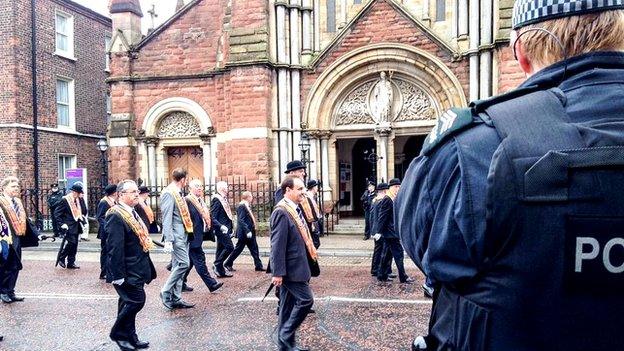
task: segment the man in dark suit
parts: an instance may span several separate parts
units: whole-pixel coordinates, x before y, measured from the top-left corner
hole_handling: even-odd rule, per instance
[[[155,233],[159,233],[159,229],[156,220],[155,215],[148,201],[149,196],[150,192],[149,188],[145,186],[139,186],[139,204],[135,208],[136,211],[147,226],[150,234]]]
[[[193,224],[193,239],[190,243],[189,255],[190,261],[189,273],[193,266],[211,292],[218,290],[224,284],[221,282],[217,282],[210,274],[206,264],[205,254],[202,248],[203,242],[212,228],[210,212],[204,200],[203,184],[199,180],[195,179],[189,183],[189,188],[190,194],[186,196],[186,199]]]
[[[115,341],[122,351],[149,348],[149,342],[139,340],[136,331],[136,316],[141,310],[145,304],[146,297],[144,286],[156,278],[156,271],[149,255],[149,250],[154,248],[146,226],[134,210],[139,200],[138,188],[134,181],[126,180],[118,185],[119,204],[111,208],[106,218],[105,229],[107,233],[107,282],[112,283],[119,296],[117,319],[110,332],[110,338]]]
[[[384,240],[378,230],[378,226],[379,222],[378,217],[378,207],[380,200],[384,198],[389,187],[387,183],[379,183],[376,188],[376,196],[371,203],[370,217],[371,225],[370,230],[373,234],[374,244],[374,248],[371,266],[371,275],[376,278],[379,267],[382,266],[381,262],[382,255],[384,244]],[[391,266],[391,256],[386,256],[390,259],[389,263],[382,265],[388,268]]]
[[[304,200],[305,187],[303,182],[300,178],[293,176],[287,176],[280,186],[285,197],[277,205],[271,216],[270,222],[271,228],[271,260],[272,282],[275,286],[280,288],[280,297],[279,318],[277,332],[277,339],[280,350],[306,350],[296,347],[295,333],[306,317],[312,307],[314,300],[309,284],[311,273],[308,261],[308,256],[315,260],[317,255],[305,222],[303,214],[298,205]]]
[[[18,178],[11,176],[4,179],[0,184],[2,191],[2,195],[0,195],[0,300],[4,303],[10,303],[24,300],[24,298],[15,296],[15,288],[19,272],[23,267],[21,261],[21,247],[38,246],[37,230],[30,223],[27,218],[25,210],[19,197],[20,193],[20,187]]]
[[[372,203],[376,195],[375,188],[375,184],[369,181],[368,183],[367,190],[363,194],[360,199],[362,201],[362,205],[365,213],[365,225],[364,240],[370,239],[371,233],[371,215]]]
[[[213,195],[211,202],[211,212],[212,226],[216,237],[217,243],[213,268],[214,273],[218,278],[232,277],[231,271],[225,271],[224,262],[235,249],[230,236],[233,232],[233,215],[227,199],[228,183],[221,181],[216,184],[217,193]]]
[[[81,268],[75,264],[79,236],[83,230],[83,224],[85,220],[83,213],[81,204],[78,197],[83,193],[83,188],[81,184],[75,183],[70,189],[70,193],[64,196],[55,209],[54,215],[61,229],[65,231],[64,245],[59,248],[59,255],[56,264],[68,269],[76,269]],[[67,264],[64,262],[67,258]]]
[[[397,268],[400,282],[406,284],[411,284],[414,280],[406,274],[404,266],[404,252],[398,235],[395,230],[394,223],[394,208],[393,204],[397,193],[400,188],[401,181],[397,178],[392,178],[389,183],[389,189],[384,197],[379,201],[377,211],[378,221],[375,234],[377,241],[380,235],[383,239],[383,247],[381,257],[381,262],[377,271],[377,277],[380,282],[388,281],[388,273],[391,262],[390,255],[393,257]]]
[[[318,181],[312,179],[307,182],[307,190],[305,194],[305,199],[301,202],[300,206],[303,211],[304,216],[314,243],[315,248],[319,248],[321,244],[320,239],[323,223],[322,213],[316,199],[316,197],[318,190]]]
[[[105,187],[104,191],[105,195],[98,204],[96,215],[99,225],[97,237],[100,241],[101,246],[100,259],[101,272],[98,279],[105,279],[106,273],[106,262],[107,258],[106,241],[107,234],[106,236],[105,226],[106,222],[105,217],[108,210],[115,205],[117,198],[117,185],[110,184]]]
[[[265,271],[259,256],[259,250],[256,238],[256,220],[251,208],[253,197],[252,193],[248,191],[244,191],[242,194],[242,200],[237,208],[237,226],[236,235],[238,240],[234,250],[225,262],[224,267],[229,270],[233,270],[233,263],[246,246],[248,249],[254,261],[255,271]]]

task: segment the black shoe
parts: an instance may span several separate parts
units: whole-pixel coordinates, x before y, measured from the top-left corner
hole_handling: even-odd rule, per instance
[[[222,277],[223,278],[229,278],[234,276],[233,274],[226,271]]]
[[[3,341],[3,336],[0,336],[0,341]]]
[[[181,309],[192,308],[196,305],[183,301],[185,300],[181,300],[177,301],[172,304],[173,308],[179,308]]]
[[[137,339],[133,341],[132,344],[136,349],[144,349],[149,348],[149,345],[150,343],[146,341],[142,341]]]
[[[11,297],[7,294],[0,294],[0,299],[3,303],[7,303],[7,304],[15,302],[10,298]]]
[[[8,294],[10,299],[14,302],[20,302],[24,301],[24,298],[23,297],[19,297],[14,294]]]
[[[392,278],[397,278],[397,274],[391,273],[387,275],[389,276],[387,277]]]
[[[223,285],[223,283],[221,282],[219,282],[213,285],[214,286],[209,287],[209,290],[211,293],[216,291],[222,287]]]
[[[428,298],[432,298],[434,293],[434,289],[433,287],[428,285],[426,283],[422,285],[424,296]]]
[[[171,310],[173,309],[173,305],[172,305],[171,301],[169,301],[165,300],[164,295],[161,291],[160,296],[162,303],[167,310]]]
[[[256,266],[255,271],[263,272],[267,271],[262,267],[257,268]]]
[[[117,340],[113,340],[119,347],[121,351],[132,351],[137,349],[128,341]]]
[[[57,266],[61,266],[62,268],[66,268],[66,265],[64,260],[57,260],[57,263],[56,261],[55,267]]]
[[[226,272],[235,272],[236,270],[230,265],[231,266],[225,265],[224,266],[225,270],[226,268]]]
[[[87,238],[80,238],[80,242],[81,241],[89,242],[91,240]]]
[[[317,312],[313,309],[310,309],[308,313],[309,314],[314,314]]]
[[[408,277],[404,280],[400,281],[400,283],[405,284],[410,284],[414,283],[415,280],[413,278],[409,277]]]
[[[186,284],[183,284],[182,291],[185,292],[192,292],[194,289]]]
[[[173,263],[169,262],[166,267],[167,270],[170,271],[172,270],[172,264]]]
[[[80,267],[75,264],[68,264],[67,267],[67,269],[80,269]]]
[[[310,351],[310,349],[306,348],[299,347],[295,347],[290,350],[295,351]]]
[[[106,274],[103,272],[101,272],[99,276],[99,279],[103,280],[106,279]]]

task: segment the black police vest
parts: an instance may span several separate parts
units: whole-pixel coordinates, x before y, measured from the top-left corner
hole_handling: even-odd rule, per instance
[[[564,108],[565,96],[559,89],[552,89],[533,93],[487,107],[481,117],[494,126],[502,141],[493,157],[488,178],[488,194],[487,229],[485,235],[487,261],[475,281],[452,287],[444,287],[438,297],[454,316],[453,334],[449,340],[439,340],[450,349],[473,350],[624,350],[624,190],[624,119],[580,126],[572,124]],[[585,140],[591,140],[596,147],[587,147]]]

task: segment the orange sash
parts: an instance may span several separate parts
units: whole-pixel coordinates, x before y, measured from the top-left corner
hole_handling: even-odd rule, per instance
[[[120,205],[115,205],[108,210],[106,214],[107,218],[110,215],[115,214],[119,215],[137,236],[144,252],[149,252],[149,250],[155,248],[155,246],[148,234],[148,230],[145,224],[142,220],[138,220],[130,213]]]
[[[301,236],[305,243],[306,248],[311,258],[316,261],[318,259],[318,255],[309,232],[307,225],[301,221],[301,219],[295,210],[284,201],[286,200],[281,200],[276,206],[276,208],[280,208],[286,211],[296,225]]]
[[[178,188],[173,189],[169,187],[164,190],[163,193],[167,192],[173,196],[176,204],[180,212],[186,234],[193,233],[193,226],[192,222],[186,201],[184,199],[180,194],[177,189]]]
[[[140,201],[139,204],[144,211],[148,219],[149,223],[146,224],[150,224],[154,222],[154,213],[151,207],[144,202],[145,201]]]
[[[206,230],[211,228],[211,222],[210,211],[204,206],[200,203],[196,196],[190,194],[186,196],[186,197],[193,205],[196,209],[201,215],[203,219]]]
[[[22,202],[19,198],[15,198],[17,205],[19,209],[19,217],[13,208],[11,201],[4,196],[0,196],[0,205],[5,215],[8,219],[12,230],[17,236],[24,236],[26,232],[26,213],[23,206]]]
[[[106,201],[109,206],[109,208],[114,206],[116,204],[115,201],[111,200],[108,196],[104,196],[101,200]]]
[[[70,194],[68,194],[63,197],[67,202],[70,208],[73,217],[75,221],[79,221],[81,219],[82,215],[81,208],[80,206],[76,204],[77,198],[73,199]]]
[[[314,199],[309,193],[305,193],[305,201],[302,202],[301,205],[307,222],[310,223],[317,221],[321,217],[319,208]]]

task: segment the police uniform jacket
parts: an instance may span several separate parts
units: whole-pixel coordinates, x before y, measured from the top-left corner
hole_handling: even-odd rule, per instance
[[[583,280],[575,282],[575,247],[588,255],[593,252],[593,242],[579,249],[575,232],[590,227],[583,234],[613,233],[613,228],[623,224],[624,195],[616,183],[624,180],[621,172],[592,173],[592,166],[611,162],[614,168],[621,162],[624,136],[624,54],[619,52],[601,52],[577,56],[550,66],[536,73],[516,90],[503,96],[471,104],[471,109],[453,110],[440,117],[437,125],[424,143],[422,154],[410,164],[395,204],[396,224],[407,254],[441,290],[432,312],[430,334],[440,344],[434,349],[467,350],[605,350],[620,348],[624,337],[617,329],[624,320],[624,300],[609,293],[621,285],[622,275],[604,273],[601,260],[582,262],[594,271]],[[503,138],[505,110],[510,116],[521,112],[527,119]],[[534,106],[546,104],[545,99],[550,99],[547,105],[566,117],[553,121]],[[535,152],[542,144],[557,144],[558,152]],[[609,237],[597,239],[596,249],[605,245]],[[564,132],[550,134],[549,122]],[[524,143],[513,135],[525,136]],[[544,162],[551,168],[539,169]],[[622,250],[617,257],[621,265]]]

